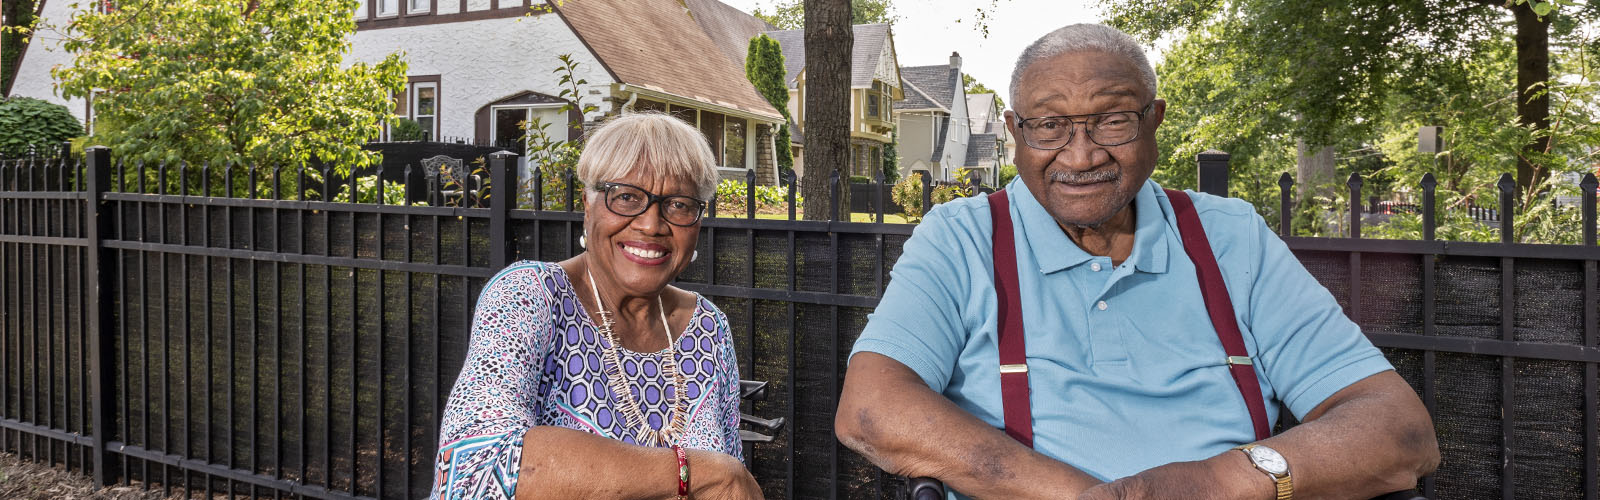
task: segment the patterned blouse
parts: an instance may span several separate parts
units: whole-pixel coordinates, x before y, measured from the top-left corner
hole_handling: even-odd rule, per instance
[[[479,298],[468,354],[443,414],[432,499],[512,498],[517,484],[525,432],[533,426],[561,426],[635,444],[637,429],[620,414],[618,401],[606,381],[602,345],[608,345],[589,318],[563,269],[554,263],[524,261],[513,264],[490,279]],[[684,374],[688,420],[678,440],[682,447],[724,452],[743,460],[739,432],[739,375],[726,316],[704,297],[698,297],[692,320],[679,339],[676,352],[679,369]],[[676,391],[658,365],[667,351],[640,354],[618,346],[618,354],[632,394],[652,429],[661,429]]]

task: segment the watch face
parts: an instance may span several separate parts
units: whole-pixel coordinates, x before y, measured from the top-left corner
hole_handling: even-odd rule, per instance
[[[1288,468],[1286,460],[1276,451],[1264,446],[1257,446],[1250,449],[1249,453],[1253,462],[1259,467],[1268,472],[1277,475],[1288,473]]]

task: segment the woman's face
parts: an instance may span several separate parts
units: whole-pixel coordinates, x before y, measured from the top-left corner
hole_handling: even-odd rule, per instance
[[[605,291],[609,294],[621,293],[630,296],[649,296],[658,293],[690,264],[697,242],[700,223],[685,227],[671,224],[662,217],[659,203],[653,203],[641,214],[632,217],[618,215],[606,207],[605,194],[590,187],[586,189],[585,220],[587,258],[598,280],[601,275],[609,276],[609,285],[620,289]],[[641,168],[626,176],[604,181],[633,185],[659,196],[686,196],[698,198],[695,186],[687,179],[655,178],[644,172],[649,168]]]

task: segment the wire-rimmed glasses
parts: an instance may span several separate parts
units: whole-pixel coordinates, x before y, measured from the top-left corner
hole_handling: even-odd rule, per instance
[[[1092,143],[1105,147],[1119,146],[1136,140],[1139,136],[1142,120],[1153,108],[1153,100],[1140,111],[1122,111],[1076,115],[1052,116],[1019,119],[1017,126],[1025,143],[1031,147],[1042,150],[1058,150],[1069,144],[1075,135],[1078,123],[1082,123],[1086,134]]]

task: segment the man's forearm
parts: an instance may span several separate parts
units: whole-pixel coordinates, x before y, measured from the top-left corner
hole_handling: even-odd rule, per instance
[[[841,442],[891,473],[911,477],[931,476],[944,482],[947,486],[975,498],[1068,498],[1098,483],[1092,476],[1031,450],[973,416],[930,389],[907,367],[889,358],[868,351],[852,358],[835,423],[836,433]]]
[[[1295,481],[1296,498],[1367,499],[1378,495],[1415,487],[1417,480],[1435,469],[1440,461],[1433,425],[1426,409],[1407,383],[1396,373],[1390,371],[1373,375],[1341,391],[1307,415],[1306,422],[1264,443],[1286,455]]]

